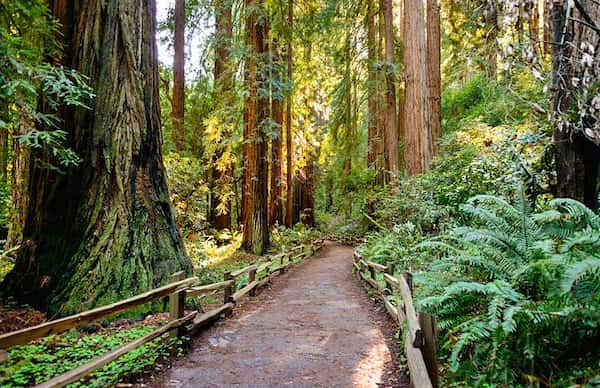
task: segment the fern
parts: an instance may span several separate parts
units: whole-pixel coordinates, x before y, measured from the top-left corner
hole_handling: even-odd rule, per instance
[[[492,384],[513,385],[529,381],[543,381],[553,373],[552,367],[560,357],[567,357],[576,350],[568,346],[600,336],[600,217],[578,202],[570,199],[556,199],[550,202],[550,209],[535,214],[520,189],[514,206],[502,198],[491,196],[476,196],[461,208],[470,223],[456,227],[448,234],[420,243],[416,249],[437,253],[441,258],[430,267],[432,273],[416,278],[430,294],[418,301],[417,306],[436,314],[440,327],[446,331],[444,347],[450,373],[470,384]]]

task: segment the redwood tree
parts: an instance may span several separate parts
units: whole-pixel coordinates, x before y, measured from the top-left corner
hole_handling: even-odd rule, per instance
[[[273,44],[271,46],[273,62],[273,66],[272,77],[275,81],[275,86],[271,86],[271,115],[276,135],[271,142],[271,172],[269,198],[269,225],[283,224],[283,193],[282,170],[281,165],[283,154],[283,143],[282,139],[283,117],[282,94],[278,86],[282,82],[279,52],[277,40],[273,40]]]
[[[258,254],[263,254],[269,244],[268,211],[268,160],[267,156],[268,144],[264,130],[268,119],[269,103],[268,95],[265,91],[264,66],[265,57],[268,52],[267,44],[268,28],[267,22],[262,14],[264,5],[263,0],[246,0],[248,45],[250,53],[246,61],[245,75],[248,92],[246,99],[244,116],[245,120],[244,137],[244,165],[243,228],[243,248]]]
[[[220,101],[221,110],[224,114],[222,120],[227,121],[233,100],[232,96],[234,84],[233,79],[233,71],[231,61],[231,48],[233,32],[232,13],[232,0],[215,0],[216,41],[215,66],[214,72],[216,96]],[[224,155],[225,146],[221,144],[216,147],[211,168],[211,182],[212,200],[210,204],[209,216],[211,225],[218,230],[231,228],[231,200],[229,196],[223,194],[233,182],[233,170],[230,164],[226,164],[224,168],[216,162]],[[232,135],[227,131],[223,131],[222,136],[228,138]],[[225,122],[222,128],[227,128],[230,123]]]
[[[180,152],[185,149],[185,135],[184,116],[185,94],[185,75],[184,71],[185,63],[185,0],[175,0],[174,51],[173,74],[172,117],[173,126],[172,131],[172,137],[176,150]]]
[[[97,96],[89,103],[92,109],[63,109],[64,130],[68,131],[72,147],[82,158],[80,165],[63,175],[33,164],[26,178],[31,195],[24,213],[21,247],[14,269],[5,279],[1,287],[22,300],[50,310],[68,313],[106,304],[157,286],[178,270],[191,270],[191,264],[186,255],[180,234],[175,224],[167,186],[161,152],[157,54],[155,42],[155,6],[153,1],[109,0],[94,2],[77,0],[57,1],[53,5],[54,14],[62,21],[64,43],[66,48],[63,63],[88,76]]]

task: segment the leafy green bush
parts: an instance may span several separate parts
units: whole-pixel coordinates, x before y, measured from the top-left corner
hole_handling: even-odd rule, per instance
[[[600,372],[600,365],[594,355],[600,340],[600,217],[578,202],[567,199],[553,199],[548,210],[534,214],[521,190],[516,207],[496,196],[476,196],[461,208],[472,221],[454,228],[448,233],[420,244],[420,248],[443,256],[432,267],[432,272],[416,277],[422,293],[429,296],[419,301],[418,306],[435,314],[444,333],[443,355],[449,366],[449,379],[471,385],[496,384],[512,386],[518,383],[551,385],[558,383],[554,377],[557,371],[588,367],[588,374],[574,377],[570,372],[565,373],[561,383],[585,382]]]
[[[75,331],[62,336],[53,336],[47,337],[35,343],[11,348],[9,352],[9,358],[0,371],[0,385],[4,387],[19,387],[41,383],[84,364],[105,353],[143,336],[148,334],[156,328],[149,326],[138,326],[133,328],[81,336]],[[181,345],[181,340],[165,338],[158,338],[128,353],[97,371],[91,373],[90,377],[69,385],[71,387],[103,387],[115,385],[124,378],[151,368],[159,360],[170,356],[173,343]]]

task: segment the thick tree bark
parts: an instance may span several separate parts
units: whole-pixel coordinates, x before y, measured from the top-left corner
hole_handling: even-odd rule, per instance
[[[271,170],[269,202],[269,225],[272,226],[276,224],[283,225],[283,193],[282,170],[281,165],[283,154],[282,129],[283,129],[283,102],[280,97],[281,93],[275,89],[276,93],[272,93],[271,112],[273,122],[276,126],[277,136],[271,140]],[[279,48],[276,40],[274,40],[272,45],[273,61],[273,78],[280,84],[282,80],[279,54],[278,52]]]
[[[392,0],[384,0],[385,47],[385,55],[386,61],[385,65],[386,79],[386,120],[385,133],[386,155],[388,162],[388,180],[391,184],[395,180],[399,173],[399,138],[398,134],[395,84],[394,61],[393,12]]]
[[[286,216],[285,218],[286,226],[291,228],[293,225],[293,184],[292,180],[293,164],[293,154],[294,150],[292,142],[292,117],[293,89],[290,87],[286,101],[286,114],[285,118],[286,134]],[[287,80],[290,85],[293,85],[293,76],[292,72],[293,62],[293,8],[294,4],[293,0],[288,0],[288,9],[287,21],[288,25],[287,58]]]
[[[429,105],[430,107],[428,79],[427,64],[426,33],[425,18],[423,2],[418,1],[404,7],[403,25],[404,53],[404,60],[406,76],[405,83],[405,97],[403,102],[402,117],[405,134],[405,157],[407,173],[410,177],[428,170],[432,155],[430,119]]]
[[[431,143],[434,154],[437,150],[437,144],[441,137],[441,65],[440,36],[441,25],[440,14],[440,0],[427,0],[427,41],[428,61],[427,59],[429,89],[431,136],[432,136]]]
[[[65,64],[88,76],[96,96],[90,103],[92,110],[64,110],[64,127],[69,133],[73,148],[84,161],[64,176],[33,165],[26,180],[32,195],[26,209],[21,250],[14,269],[2,284],[3,291],[39,307],[69,313],[112,302],[158,286],[172,273],[182,269],[190,272],[191,266],[175,223],[169,197],[161,152],[157,54],[155,42],[155,2],[128,0],[107,0],[94,2],[72,1],[57,1],[54,9],[63,8],[56,16],[72,14],[73,20],[63,20],[65,47],[71,47],[64,59]]]
[[[216,26],[215,31],[217,39],[215,61],[215,81],[216,95],[222,102],[221,111],[226,112],[232,103],[233,83],[233,73],[230,53],[233,34],[232,11],[232,0],[215,0],[215,16]],[[225,192],[230,191],[233,183],[233,168],[229,163],[224,167],[218,165],[218,161],[224,156],[226,145],[218,145],[215,151],[211,168],[212,178],[211,191],[212,199],[209,211],[210,223],[216,230],[231,229],[231,199]],[[232,135],[227,131],[223,131],[222,136],[227,139]],[[226,122],[227,117],[221,117]],[[227,128],[229,123],[222,127]],[[228,116],[224,112],[223,116]]]
[[[557,196],[568,197],[581,201],[594,210],[598,208],[598,176],[600,164],[600,130],[598,124],[598,110],[592,107],[596,93],[590,92],[591,86],[600,81],[600,37],[597,25],[600,18],[600,4],[594,0],[582,0],[575,3],[564,1],[555,1],[553,5],[553,19],[554,41],[552,57],[553,66],[554,113],[556,124],[554,132],[555,158],[557,178]],[[577,112],[577,119],[572,119],[573,112]],[[572,81],[578,79],[578,84]],[[585,58],[586,53],[590,58]]]
[[[185,59],[185,0],[175,0],[174,52],[173,73],[173,95],[172,114],[171,114],[173,126],[172,131],[172,137],[176,150],[180,152],[185,150],[186,140],[184,121],[185,87],[185,73],[184,73]]]
[[[247,32],[249,40],[250,54],[246,64],[246,79],[248,90],[248,95],[246,99],[245,126],[245,138],[244,145],[246,152],[244,170],[245,182],[243,240],[242,244],[245,249],[256,254],[263,254],[269,244],[268,211],[268,160],[267,156],[268,144],[264,130],[268,118],[269,102],[267,95],[263,90],[266,86],[261,71],[263,67],[267,50],[268,25],[266,20],[259,14],[263,7],[263,0],[246,0],[247,18]],[[263,89],[262,93],[259,89]]]

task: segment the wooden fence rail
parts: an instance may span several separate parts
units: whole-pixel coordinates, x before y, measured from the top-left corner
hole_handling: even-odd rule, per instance
[[[323,240],[317,240],[309,244],[302,245],[292,248],[288,252],[276,255],[263,264],[257,263],[233,272],[224,272],[224,281],[206,285],[198,285],[198,278],[192,277],[185,279],[183,271],[171,275],[169,284],[110,305],[97,308],[57,320],[48,322],[32,327],[0,335],[0,354],[5,354],[10,347],[26,344],[33,340],[47,336],[60,333],[124,311],[131,308],[168,296],[170,321],[147,335],[122,346],[94,359],[89,362],[36,386],[39,387],[63,387],[84,377],[142,345],[167,333],[172,336],[193,335],[222,316],[230,314],[238,300],[247,294],[254,295],[256,290],[267,283],[276,275],[283,273],[287,267],[297,262],[298,258],[302,259],[311,255],[322,246]],[[207,312],[201,313],[194,311],[185,314],[185,306],[186,298],[208,295],[223,290],[223,304]],[[248,273],[248,284],[237,290],[236,279]],[[278,267],[271,268],[274,263]]]
[[[387,311],[402,329],[404,338],[404,349],[409,369],[412,387],[438,387],[437,346],[435,320],[433,316],[423,313],[417,313],[414,307],[412,292],[412,275],[408,272],[394,278],[394,269],[392,264],[383,265],[366,260],[360,253],[354,252],[354,261],[353,265],[356,272],[364,282],[368,284],[374,289],[375,293],[382,301]],[[377,279],[377,273],[381,273],[385,282],[385,286],[380,285]],[[396,299],[396,306],[391,302]]]

